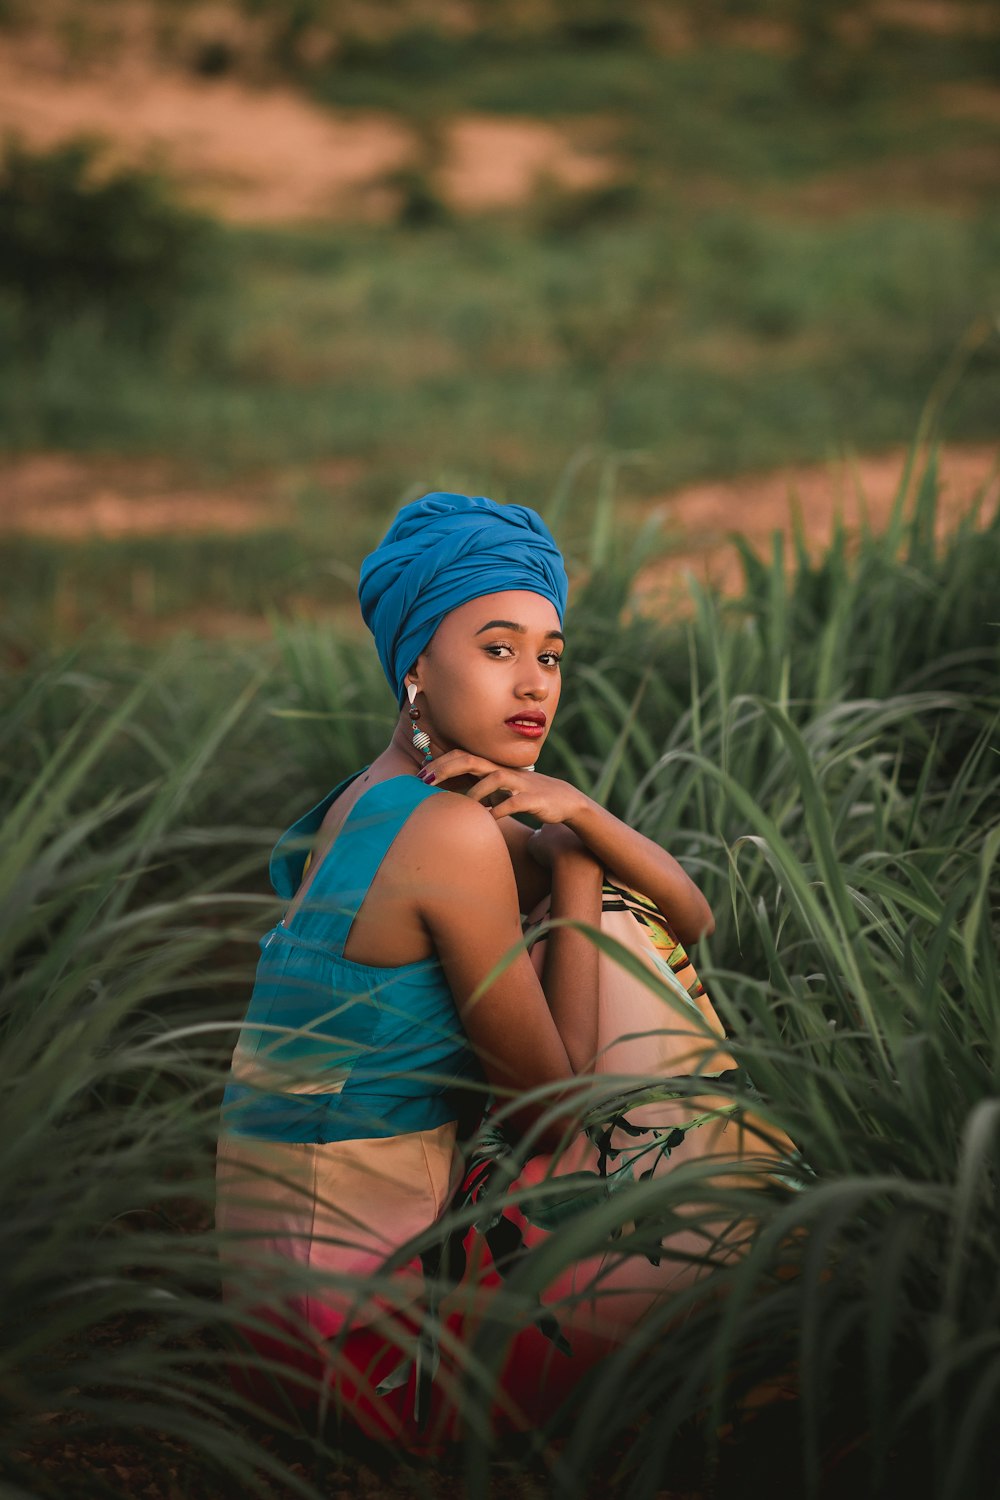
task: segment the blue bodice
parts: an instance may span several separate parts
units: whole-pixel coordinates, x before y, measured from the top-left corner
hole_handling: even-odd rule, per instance
[[[458,1118],[456,1091],[462,1080],[480,1077],[438,957],[394,967],[363,966],[342,956],[352,924],[383,858],[414,807],[441,792],[406,773],[372,785],[357,799],[316,871],[303,902],[288,924],[280,922],[263,936],[255,984],[234,1057],[223,1106],[224,1128],[233,1133],[289,1142],[323,1143],[393,1136],[432,1128]],[[283,834],[271,855],[270,874],[275,893],[290,901],[298,888],[313,838],[331,804],[355,778],[345,780]]]

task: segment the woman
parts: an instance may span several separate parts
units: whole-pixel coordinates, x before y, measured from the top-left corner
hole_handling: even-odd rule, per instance
[[[569,784],[534,769],[558,707],[567,574],[547,527],[530,508],[435,493],[405,507],[361,571],[360,602],[401,713],[387,748],[290,828],[272,854],[271,880],[288,909],[264,940],[254,993],[234,1057],[219,1151],[218,1221],[228,1247],[227,1296],[244,1296],[246,1341],[271,1371],[268,1389],[249,1359],[237,1379],[255,1395],[315,1407],[316,1393],[368,1434],[414,1443],[455,1435],[465,1348],[489,1315],[490,1292],[595,1186],[601,1193],[683,1158],[779,1155],[781,1147],[750,1133],[723,1086],[693,1096],[690,1075],[717,1077],[735,1066],[718,1045],[722,1032],[684,950],[714,926],[706,899],[672,856]],[[672,1256],[626,1254],[613,1244],[562,1271],[506,1339],[496,1409],[505,1421],[528,1425],[549,1412],[583,1370],[622,1337],[652,1303],[695,1275],[705,1231],[672,1235]],[[678,1080],[673,1096],[609,1116],[603,1129],[582,1130],[580,1086],[592,1072]],[[583,928],[600,928],[640,955],[646,982],[601,951]],[[484,1132],[463,1157],[460,1141],[475,1128],[491,1090],[506,1133]],[[528,953],[523,913],[556,923]]]

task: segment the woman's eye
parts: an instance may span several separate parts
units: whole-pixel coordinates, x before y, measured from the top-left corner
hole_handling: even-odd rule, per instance
[[[514,647],[507,643],[491,643],[482,649],[496,659],[506,659],[503,653],[512,656],[516,654]],[[541,654],[539,658],[547,667],[558,668],[561,660],[561,652],[548,651]]]

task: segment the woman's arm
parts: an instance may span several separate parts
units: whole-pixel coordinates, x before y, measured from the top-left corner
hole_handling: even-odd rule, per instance
[[[521,912],[525,915],[533,911],[541,902],[549,897],[551,890],[551,874],[550,863],[547,859],[543,864],[537,857],[537,836],[540,830],[535,830],[511,816],[496,822],[505,840],[513,868],[517,887]]]
[[[417,908],[442,964],[467,1033],[488,1078],[499,1095],[514,1096],[551,1083],[557,1085],[592,1067],[597,1043],[597,949],[573,928],[556,928],[548,937],[542,981],[538,979],[522,935],[517,889],[508,848],[490,812],[460,795],[433,798],[413,814],[426,828],[413,874]],[[553,859],[551,915],[596,925],[600,911],[601,869],[588,854],[572,850]],[[523,1128],[536,1123],[561,1097],[557,1088],[540,1104],[516,1112],[514,1118]],[[552,1148],[560,1142],[573,1109],[569,1108],[562,1119],[549,1126],[540,1144]],[[503,971],[484,989],[484,981],[497,969]]]
[[[562,824],[574,833],[594,859],[614,877],[651,898],[685,947],[714,931],[714,921],[710,907],[696,884],[669,853],[650,839],[631,828],[567,782],[534,772],[498,767],[480,757],[456,749],[441,756],[429,770],[437,785],[465,775],[478,778],[465,795],[470,800],[482,801],[501,792],[508,794],[489,811],[498,821],[516,814],[531,814],[547,825]],[[541,854],[550,835],[544,827],[527,844],[529,851]]]
[[[589,798],[583,796],[580,810],[566,819],[565,823],[612,876],[649,897],[663,914],[682,943],[687,946],[714,932],[714,919],[710,907],[699,889],[672,855],[650,839],[634,830]]]

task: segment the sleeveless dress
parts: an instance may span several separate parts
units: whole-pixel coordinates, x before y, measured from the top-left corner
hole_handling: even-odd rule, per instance
[[[641,894],[606,879],[600,925],[662,983],[662,994],[603,952],[599,960],[599,1072],[635,1079],[637,1090],[557,1153],[520,1159],[501,1131],[479,1130],[471,1152],[459,1140],[481,1112],[485,1088],[438,958],[386,969],[353,963],[342,954],[355,917],[383,859],[412,810],[440,790],[404,774],[371,786],[351,808],[289,925],[281,921],[262,938],[256,982],[232,1061],[218,1148],[217,1217],[223,1248],[223,1290],[239,1321],[247,1357],[230,1366],[236,1388],[265,1406],[332,1411],[368,1436],[422,1448],[459,1437],[464,1372],[460,1349],[481,1332],[493,1292],[555,1228],[637,1178],[670,1170],[674,1159],[710,1158],[724,1170],[749,1157],[779,1171],[795,1148],[737,1107],[730,1085],[737,1074],[720,1025],[686,953],[657,909]],[[672,1232],[667,1256],[624,1254],[613,1243],[559,1271],[505,1339],[493,1419],[503,1426],[530,1427],[555,1410],[585,1370],[622,1341],[649,1308],[695,1278],[705,1249],[704,1228]],[[277,895],[290,901],[299,887],[311,839],[351,776],[286,831],[271,854],[270,877]],[[541,971],[543,942],[531,954]]]

